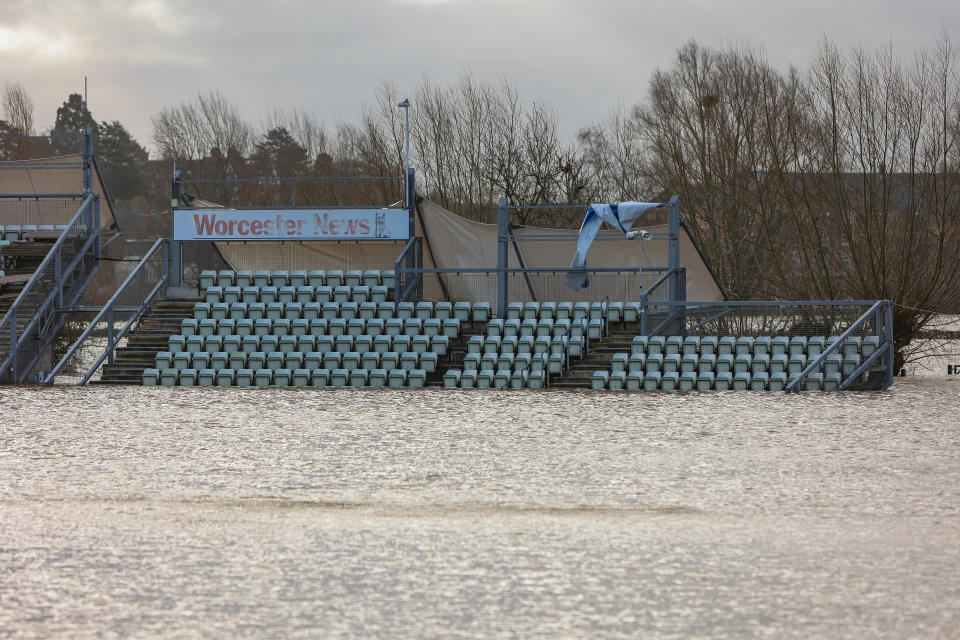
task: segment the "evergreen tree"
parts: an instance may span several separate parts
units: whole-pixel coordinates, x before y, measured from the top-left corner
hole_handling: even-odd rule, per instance
[[[98,127],[99,135],[94,151],[101,169],[104,182],[112,198],[120,200],[128,200],[144,192],[145,182],[141,167],[142,163],[146,158],[146,151],[120,122],[116,120],[112,122],[103,121]]]
[[[306,174],[310,165],[306,149],[296,142],[285,127],[276,127],[266,132],[257,144],[253,159],[257,169],[266,175],[275,173],[279,177],[301,176]]]
[[[70,94],[68,98],[57,111],[56,118],[52,133],[56,136],[61,135],[79,134],[86,128],[92,128],[93,138],[95,144],[99,133],[97,124],[87,107],[81,94]],[[75,144],[68,141],[59,141],[58,150],[62,153],[75,153],[79,151]]]

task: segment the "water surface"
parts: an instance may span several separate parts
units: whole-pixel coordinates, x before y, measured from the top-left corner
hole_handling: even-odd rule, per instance
[[[932,377],[899,380],[889,392],[840,394],[515,392],[470,390],[282,390],[126,388],[0,388],[0,637],[634,637],[657,638],[789,637],[956,638],[960,617],[960,381]]]

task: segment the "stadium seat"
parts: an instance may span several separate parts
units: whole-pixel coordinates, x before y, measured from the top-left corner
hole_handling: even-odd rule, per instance
[[[678,389],[681,391],[691,391],[696,387],[698,380],[698,375],[692,369],[691,371],[681,372],[678,384]]]
[[[590,378],[591,389],[596,390],[602,390],[607,388],[609,377],[609,373],[606,371],[595,371]]]
[[[650,336],[647,338],[646,351],[648,356],[658,354],[665,355],[665,345],[666,339],[662,336]]]
[[[234,283],[241,288],[251,286],[253,283],[253,271],[249,270],[238,270],[234,279]]]
[[[328,321],[327,328],[329,334],[335,338],[347,334],[347,321],[343,318],[338,317]]]
[[[210,354],[209,363],[209,368],[217,370],[227,368],[229,364],[229,353],[222,351],[218,351]]]
[[[747,390],[750,385],[751,377],[749,373],[745,371],[738,372],[735,372],[732,383],[732,390]]]
[[[256,351],[248,354],[247,366],[255,371],[257,370],[266,368],[266,360],[267,356],[266,352],[260,351]]]
[[[286,387],[290,385],[292,377],[292,371],[285,367],[278,369],[273,372],[273,385],[280,387]]]
[[[227,387],[234,386],[236,373],[234,369],[230,368],[221,368],[216,370],[215,382],[218,387]]]
[[[469,302],[461,301],[453,303],[453,311],[451,316],[461,321],[460,323],[471,322],[471,306]]]
[[[309,277],[308,273],[303,270],[295,270],[290,272],[289,281],[289,285],[295,288],[308,285]]]
[[[368,385],[372,387],[385,387],[388,382],[388,370],[381,368],[374,368],[369,371]]]
[[[193,318],[199,320],[210,318],[211,306],[209,303],[203,302],[199,302],[194,304],[193,309]]]
[[[255,374],[254,370],[249,368],[242,368],[237,370],[236,371],[236,375],[234,381],[235,386],[240,387],[248,387],[253,386]]]
[[[216,285],[217,277],[217,272],[213,270],[202,270],[198,280],[200,292],[210,287]],[[8,230],[11,228],[8,224]]]
[[[733,373],[750,373],[752,362],[752,354],[741,352],[736,355],[733,364]]]
[[[314,290],[314,301],[321,305],[328,303],[333,302],[333,288],[322,284],[321,286],[316,286]]]
[[[857,355],[860,353],[861,339],[859,336],[849,336],[844,342],[841,348],[843,357]]]
[[[710,353],[705,353],[700,355],[698,362],[698,373],[714,373],[716,369],[717,355],[712,352]]]
[[[285,270],[274,270],[271,274],[271,285],[277,288],[289,285],[289,272]]]
[[[142,372],[141,381],[143,386],[156,386],[160,380],[160,370],[156,368],[147,368]]]
[[[222,302],[229,305],[236,303],[241,301],[241,288],[234,286],[225,286],[223,289],[223,293]]]
[[[680,370],[681,373],[697,373],[699,362],[699,356],[695,352],[681,355]]]
[[[248,310],[248,304],[243,302],[235,302],[230,304],[227,318],[237,321],[247,318]]]
[[[766,371],[752,374],[749,389],[755,391],[765,391],[768,387],[770,376]]]
[[[628,367],[629,357],[627,353],[615,353],[611,360],[610,370],[612,373],[619,372],[626,372]]]
[[[191,355],[191,363],[189,368],[199,370],[207,368],[210,368],[209,363],[211,354],[205,351],[201,351]]]
[[[170,364],[162,367],[160,366],[156,367],[161,370],[165,368],[172,367],[180,371],[191,367],[192,359],[192,353],[185,351],[180,351],[174,352]]]
[[[195,386],[197,381],[198,371],[192,368],[188,368],[179,372],[179,375],[177,384],[184,387]]]
[[[735,346],[735,355],[753,355],[754,338],[750,336],[741,336],[737,338]]]
[[[415,369],[409,372],[407,382],[409,387],[414,388],[420,388],[424,387],[426,383],[427,373],[424,369]]]
[[[652,353],[645,356],[645,369],[646,373],[662,373],[664,357],[662,353]]]
[[[716,336],[707,336],[700,339],[699,350],[701,356],[706,355],[717,355],[718,339]]]
[[[512,369],[498,369],[494,371],[493,388],[496,389],[505,389],[509,388],[512,374]]]
[[[573,304],[570,302],[561,302],[557,303],[556,310],[556,319],[560,320],[562,319],[569,320],[573,320]]]
[[[217,321],[212,319],[205,319],[199,321],[197,325],[197,329],[195,333],[190,335],[195,335],[205,337],[216,334],[217,332]]]
[[[380,270],[369,270],[363,271],[362,284],[369,287],[372,287],[380,285],[381,274]]]
[[[181,321],[180,328],[180,335],[187,337],[198,333],[199,321],[193,318],[186,318]]]
[[[753,356],[762,355],[772,355],[772,338],[768,336],[759,336],[753,340]]]
[[[318,338],[322,336],[329,336],[328,331],[328,321],[322,318],[318,318],[310,321],[310,334]]]
[[[256,387],[268,387],[272,383],[273,377],[273,370],[266,368],[255,369],[254,378],[254,383]]]
[[[485,322],[489,321],[491,308],[489,303],[485,302],[477,302],[472,304],[472,322]]]
[[[627,373],[625,385],[625,389],[631,391],[638,391],[643,389],[643,379],[644,375],[642,371],[631,371]]]
[[[261,302],[257,302],[253,303],[248,303],[247,318],[255,322],[257,320],[266,318],[266,305]]]
[[[790,339],[789,349],[789,356],[796,356],[801,355],[806,356],[807,350],[807,340],[806,336],[795,336]]]
[[[785,372],[771,372],[767,385],[767,389],[770,391],[783,391],[787,384],[787,377]]]
[[[216,381],[216,370],[209,368],[199,369],[196,378],[196,385],[202,387],[210,387],[215,385]]]
[[[789,360],[784,348],[784,353],[779,353],[771,357],[769,365],[769,371],[772,376],[782,373],[786,374],[788,367]],[[772,344],[772,352],[776,347]]]
[[[789,338],[785,336],[776,336],[772,338],[770,346],[770,356],[789,355]]]
[[[700,348],[701,338],[697,336],[688,336],[683,339],[681,355],[695,355],[699,354]]]
[[[623,321],[625,307],[623,302],[611,302],[607,304],[607,322],[619,323]]]
[[[755,354],[752,361],[750,369],[751,373],[755,377],[761,373],[765,374],[770,370],[771,358],[767,353],[762,353],[760,354]],[[756,350],[756,341],[755,343],[755,352]]]
[[[801,373],[807,367],[807,360],[804,353],[798,353],[790,356],[788,363],[788,375],[792,378]],[[793,343],[791,343],[791,350],[793,347]]]
[[[724,373],[731,373],[732,375],[734,364],[734,356],[730,353],[725,353],[717,356],[715,367],[715,371],[718,375]]]
[[[391,388],[399,388],[405,386],[407,381],[407,372],[405,369],[396,368],[388,370],[388,386]]]
[[[199,335],[186,337],[186,349],[174,349],[174,341],[178,338],[184,338],[181,336],[171,336],[170,341],[170,350],[174,352],[178,350],[185,350],[191,353],[196,353],[204,350],[204,337]]]
[[[476,383],[476,388],[485,389],[493,388],[495,372],[491,369],[482,369],[477,372]]]
[[[308,284],[316,289],[318,287],[326,285],[326,274],[324,270],[311,270],[308,274]]]
[[[231,368],[235,370],[246,368],[249,356],[246,352],[234,350],[236,351],[229,352],[228,365]]]
[[[316,368],[311,371],[311,385],[315,387],[321,387],[329,385],[330,370],[325,368]]]
[[[278,294],[278,288],[274,286],[265,286],[260,288],[259,301],[265,305],[277,302]]]
[[[241,338],[241,346],[242,350],[248,353],[252,353],[259,350],[260,341],[258,336],[254,335],[248,335]]]
[[[380,367],[386,369],[390,370],[399,368],[400,353],[395,351],[388,351],[381,354],[380,359]]]
[[[367,370],[362,368],[355,368],[350,370],[350,386],[355,387],[363,387],[368,385],[369,374]]]
[[[677,353],[672,353],[664,356],[661,369],[664,374],[679,373],[680,369],[681,356]]]
[[[216,333],[222,337],[226,338],[236,334],[236,320],[229,318],[217,321],[217,329]]]
[[[701,370],[697,375],[696,388],[699,391],[708,391],[714,389],[715,374],[711,371],[705,371]]]
[[[279,351],[272,351],[267,353],[266,364],[266,368],[276,371],[284,367],[285,361],[285,355]]]
[[[675,372],[669,372],[662,375],[660,386],[661,390],[666,391],[673,391],[677,390],[679,383],[679,373]]]
[[[254,303],[259,302],[259,288],[252,286],[245,286],[241,288],[241,296],[240,300],[248,305]]]
[[[320,303],[313,301],[303,303],[301,317],[303,320],[311,321],[320,317],[321,313],[321,307]]]
[[[609,390],[622,390],[625,388],[626,384],[627,373],[624,371],[618,371],[609,373],[608,386]]]
[[[631,354],[628,359],[627,372],[633,372],[644,373],[646,358],[645,354]]]
[[[822,373],[811,373],[805,378],[804,385],[805,389],[809,391],[818,391],[822,389],[824,377]]]
[[[258,288],[262,288],[269,285],[271,276],[269,271],[265,270],[256,270],[253,275],[253,286]]]
[[[291,370],[304,367],[303,366],[305,355],[298,351],[293,351],[285,354],[285,358],[284,367]]]
[[[336,368],[331,371],[329,382],[330,386],[342,388],[348,386],[349,382],[350,374],[349,370],[344,368]],[[330,276],[328,272],[328,280]]]
[[[878,336],[866,336],[861,343],[861,354],[865,359],[870,356],[879,349],[880,339]]]
[[[714,382],[714,389],[718,391],[724,391],[732,389],[733,375],[730,371],[726,372],[718,372],[715,377]]]
[[[666,338],[664,350],[665,355],[681,354],[683,349],[683,337],[674,335]]]

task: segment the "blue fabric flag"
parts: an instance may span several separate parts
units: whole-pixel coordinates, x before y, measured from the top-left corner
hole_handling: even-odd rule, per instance
[[[662,203],[623,202],[618,204],[592,204],[587,210],[577,238],[577,250],[565,279],[567,285],[577,291],[590,285],[586,272],[586,256],[603,223],[627,233],[634,222],[642,216],[644,212],[651,208],[664,207]]]

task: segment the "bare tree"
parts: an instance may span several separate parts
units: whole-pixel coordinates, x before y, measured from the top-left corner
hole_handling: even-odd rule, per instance
[[[29,95],[19,83],[5,83],[4,82],[2,104],[3,110],[3,118],[13,130],[17,131],[19,135],[28,136],[34,135],[34,104]]]

